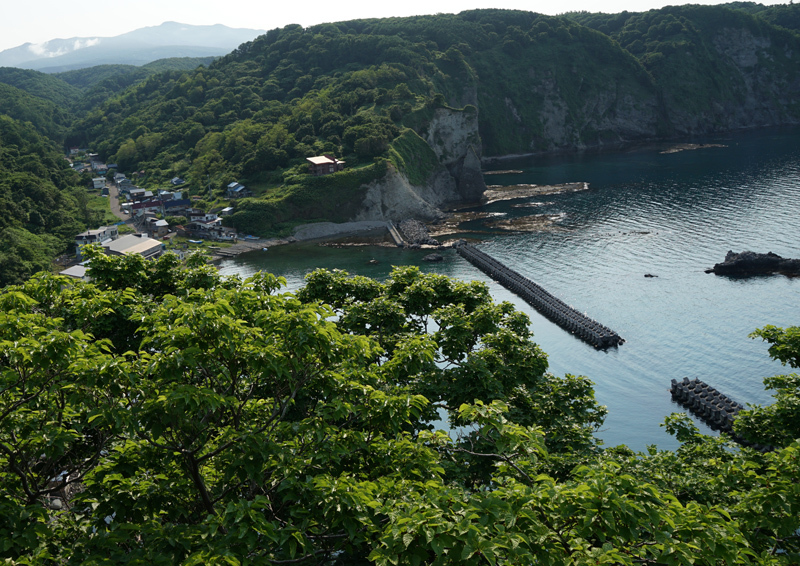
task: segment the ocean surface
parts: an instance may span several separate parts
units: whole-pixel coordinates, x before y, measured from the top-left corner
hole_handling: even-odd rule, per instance
[[[700,378],[741,403],[768,404],[772,397],[763,387],[762,378],[792,371],[769,358],[766,344],[747,335],[763,325],[800,325],[800,280],[779,275],[737,279],[706,274],[704,270],[723,260],[727,250],[769,252],[800,259],[800,129],[754,131],[690,140],[694,143],[725,145],[664,154],[670,143],[609,153],[585,153],[504,161],[486,170],[521,169],[522,173],[486,175],[487,184],[549,184],[589,182],[587,191],[501,202],[477,208],[506,218],[545,213],[559,218],[554,230],[532,234],[487,230],[479,220],[470,224],[464,235],[483,239],[480,248],[620,334],[627,343],[606,351],[596,350],[559,328],[450,250],[443,252],[445,262],[430,264],[421,260],[429,252],[377,247],[326,248],[314,243],[294,244],[239,256],[220,265],[221,273],[248,275],[263,268],[286,278],[289,291],[302,286],[304,276],[316,267],[335,268],[384,280],[394,265],[413,265],[460,279],[485,281],[497,301],[510,301],[530,316],[534,339],[548,354],[552,373],[587,375],[594,383],[598,401],[608,407],[609,415],[597,436],[610,446],[624,444],[638,451],[653,443],[660,448],[675,448],[678,443],[659,426],[670,413],[683,410],[670,400],[670,379]],[[697,421],[703,432],[713,432]]]

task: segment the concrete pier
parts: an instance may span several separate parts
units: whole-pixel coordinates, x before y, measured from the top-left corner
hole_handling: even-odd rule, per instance
[[[522,298],[543,315],[577,337],[600,349],[604,349],[622,344],[624,341],[617,333],[573,308],[562,301],[531,280],[510,269],[487,254],[468,244],[463,244],[457,247],[457,253],[495,280]]]
[[[387,222],[387,227],[389,234],[391,238],[394,242],[397,247],[404,247],[405,243],[397,228],[392,221]]]

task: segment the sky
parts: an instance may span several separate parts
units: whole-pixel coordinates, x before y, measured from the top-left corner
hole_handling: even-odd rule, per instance
[[[526,10],[551,15],[580,10],[611,13],[644,11],[687,2],[670,2],[663,0],[518,0],[404,0],[397,2],[366,0],[358,1],[282,0],[115,0],[97,3],[66,2],[62,0],[4,0],[0,20],[0,51],[30,42],[36,44],[52,39],[80,37],[112,37],[143,27],[159,25],[167,20],[196,25],[223,24],[230,27],[268,30],[294,23],[306,26],[327,22],[376,17],[406,16],[441,13],[453,13],[476,8],[500,8]],[[693,4],[720,4],[726,0],[694,0]],[[789,1],[762,0],[762,5],[785,4]]]

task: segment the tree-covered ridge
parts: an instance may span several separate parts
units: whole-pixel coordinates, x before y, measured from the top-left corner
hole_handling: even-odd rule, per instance
[[[87,207],[86,189],[78,186],[78,178],[52,142],[36,132],[30,125],[13,120],[6,116],[0,116],[0,287],[14,283],[20,283],[38,271],[49,270],[53,258],[66,250],[76,235],[85,229],[87,224],[94,221],[92,213]]]
[[[70,109],[80,96],[81,91],[73,85],[60,80],[56,76],[30,70],[10,67],[0,67],[0,82],[20,89],[32,95],[53,103],[64,109]]]
[[[70,111],[51,101],[33,95],[19,88],[0,83],[0,116],[6,116],[18,121],[30,123],[40,134],[61,145],[75,118]]]
[[[766,455],[699,434],[686,416],[672,415],[665,426],[681,443],[679,450],[636,454],[623,446],[603,449],[592,436],[605,415],[586,378],[548,374],[545,354],[531,341],[527,318],[507,303],[492,303],[486,285],[421,274],[416,268],[397,268],[385,283],[337,272],[315,272],[298,294],[281,292],[281,280],[263,272],[245,280],[222,277],[194,256],[183,269],[173,254],[149,263],[139,256],[109,257],[94,248],[90,284],[45,274],[0,292],[0,465],[0,559],[37,564],[145,563],[150,564],[568,564],[796,564],[800,556],[800,444],[789,437]],[[762,331],[781,360],[797,361],[796,329]],[[750,417],[760,428],[780,428],[793,415],[755,410]],[[431,427],[442,415],[461,428],[461,436]],[[790,386],[783,404],[791,408]]]
[[[471,10],[459,14],[348,21],[303,28],[295,25],[274,29],[208,65],[190,68],[194,61],[165,61],[148,68],[100,67],[59,75],[82,90],[72,108],[79,119],[45,101],[10,90],[4,104],[13,117],[29,121],[61,144],[91,148],[124,171],[145,171],[145,183],[154,187],[176,176],[187,179],[195,195],[220,202],[230,181],[244,181],[258,198],[241,204],[230,224],[261,236],[286,230],[294,223],[318,219],[347,220],[357,213],[367,190],[361,181],[377,182],[379,173],[399,173],[422,187],[446,167],[456,180],[459,169],[431,124],[442,109],[478,117],[469,138],[476,172],[482,157],[591,147],[752,127],[800,123],[800,68],[793,54],[800,52],[800,36],[767,20],[772,12],[747,3],[728,7],[680,6],[640,13],[605,14],[573,13],[558,18],[514,10]],[[331,181],[307,180],[305,157],[331,153],[346,161],[348,171]],[[66,95],[52,84],[56,77],[9,74],[18,84],[41,85],[51,99]],[[418,159],[405,160],[402,155],[411,139],[430,143],[439,163],[429,163],[430,152],[413,150]]]
[[[767,6],[753,2],[734,2],[725,5],[743,11],[755,15],[771,24],[790,29],[796,32],[800,31],[800,5],[796,5],[791,1],[787,4],[779,4]]]
[[[100,105],[107,99],[157,73],[168,71],[186,71],[193,70],[200,66],[206,66],[218,57],[182,57],[157,60],[142,66],[128,65],[102,65],[58,73],[51,75],[81,89],[81,96],[72,106],[77,113],[84,113]]]
[[[745,12],[722,7],[684,6],[646,12],[611,15],[580,13],[557,18],[509,10],[474,10],[458,14],[341,22],[310,27],[291,26],[273,30],[202,69],[183,74],[169,73],[150,78],[90,114],[75,127],[74,138],[93,143],[108,160],[150,171],[157,180],[178,174],[219,188],[237,178],[282,184],[282,171],[310,155],[332,152],[358,163],[383,154],[405,125],[424,134],[430,107],[476,105],[484,153],[490,155],[595,146],[623,141],[712,131],[757,123],[793,123],[800,119],[792,85],[799,71],[790,54],[800,49],[799,37]]]

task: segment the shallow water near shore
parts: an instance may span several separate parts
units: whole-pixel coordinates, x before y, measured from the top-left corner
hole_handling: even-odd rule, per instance
[[[792,371],[767,357],[767,344],[747,337],[754,329],[769,324],[787,326],[800,324],[800,280],[780,276],[734,279],[704,273],[704,269],[722,261],[727,250],[771,251],[785,257],[800,257],[800,129],[749,132],[689,141],[725,145],[663,154],[670,144],[615,153],[531,158],[500,162],[493,168],[523,172],[491,175],[486,181],[500,185],[590,182],[590,190],[495,203],[478,208],[510,220],[531,214],[531,208],[513,206],[522,203],[540,203],[535,212],[559,217],[559,231],[516,233],[486,228],[480,219],[464,226],[484,240],[480,248],[620,334],[627,342],[615,350],[597,351],[556,326],[448,249],[443,262],[430,264],[421,260],[429,251],[376,247],[325,248],[310,242],[276,247],[221,262],[221,273],[248,275],[262,268],[285,277],[290,291],[301,286],[305,275],[316,267],[337,268],[383,280],[394,265],[412,265],[465,280],[475,279],[487,282],[495,299],[510,301],[530,316],[535,341],[548,353],[552,373],[584,374],[593,380],[598,401],[608,406],[609,414],[599,436],[608,445],[625,444],[640,451],[650,444],[673,449],[677,444],[660,426],[667,414],[682,409],[670,400],[669,380],[698,377],[741,403],[769,403],[771,395],[763,389],[763,377]]]

